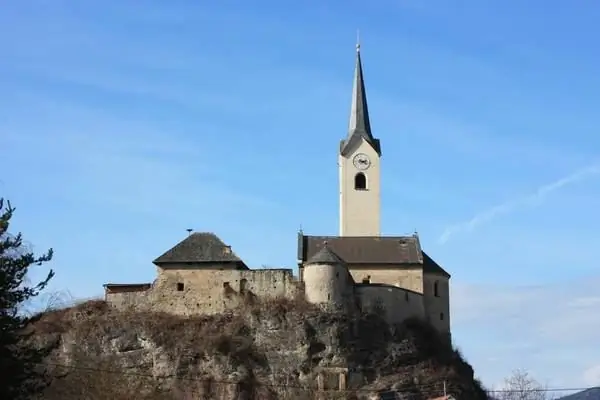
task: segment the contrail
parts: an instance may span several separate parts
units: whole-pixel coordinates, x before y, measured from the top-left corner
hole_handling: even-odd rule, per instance
[[[595,164],[579,170],[572,174],[540,187],[533,193],[529,195],[509,201],[491,208],[474,216],[474,217],[467,221],[453,225],[445,229],[445,230],[438,240],[439,244],[444,244],[454,235],[460,232],[468,232],[472,231],[477,227],[492,220],[498,216],[509,212],[521,206],[534,206],[540,204],[549,194],[560,189],[565,186],[585,179],[600,173],[600,164]]]

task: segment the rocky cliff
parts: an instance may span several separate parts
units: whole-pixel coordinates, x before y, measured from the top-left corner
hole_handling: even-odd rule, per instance
[[[116,311],[102,301],[91,301],[70,308],[43,313],[34,318],[35,340],[38,346],[52,350],[44,366],[53,377],[43,399],[254,399],[375,398],[380,391],[396,390],[416,400],[440,396],[445,382],[447,390],[463,399],[486,399],[485,395],[471,368],[443,337],[425,323],[413,320],[398,326],[388,326],[376,315],[347,315],[322,311],[301,301],[281,301],[248,305],[223,315],[185,318],[164,314]]]

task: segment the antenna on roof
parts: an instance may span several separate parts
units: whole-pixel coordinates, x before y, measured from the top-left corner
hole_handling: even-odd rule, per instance
[[[188,232],[188,236],[191,235],[192,231],[193,233],[193,229],[189,228],[185,230]]]

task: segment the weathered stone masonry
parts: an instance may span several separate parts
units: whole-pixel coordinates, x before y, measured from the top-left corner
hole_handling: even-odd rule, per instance
[[[341,312],[359,309],[367,311],[379,311],[391,323],[397,323],[409,317],[418,317],[429,320],[442,331],[449,331],[449,324],[435,321],[435,316],[447,308],[447,297],[441,295],[447,286],[440,271],[428,271],[413,265],[409,266],[378,264],[384,258],[377,259],[365,265],[347,263],[334,249],[351,261],[356,261],[347,251],[354,251],[357,241],[326,240],[332,238],[314,237],[304,237],[300,240],[309,244],[301,256],[302,280],[295,278],[291,269],[249,269],[237,255],[222,240],[212,233],[193,233],[153,262],[157,265],[158,276],[153,283],[133,284],[105,284],[106,301],[118,308],[167,312],[179,315],[209,314],[220,313],[257,299],[281,298],[294,299],[301,297],[312,303]],[[396,238],[378,238],[378,243],[396,241]],[[383,244],[377,251],[394,248],[388,244]],[[415,291],[415,281],[424,282],[425,286],[419,285]],[[437,291],[427,285],[439,284]],[[358,284],[354,277],[362,277]],[[343,249],[348,242],[353,246]],[[312,255],[303,262],[302,260],[308,254]],[[420,279],[413,278],[420,275]]]

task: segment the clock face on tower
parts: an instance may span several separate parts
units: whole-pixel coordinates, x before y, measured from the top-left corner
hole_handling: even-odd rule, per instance
[[[363,153],[359,153],[355,155],[353,159],[353,163],[356,168],[360,170],[365,170],[369,168],[371,164],[371,161],[367,155]]]

